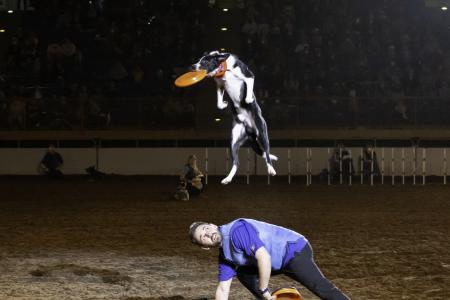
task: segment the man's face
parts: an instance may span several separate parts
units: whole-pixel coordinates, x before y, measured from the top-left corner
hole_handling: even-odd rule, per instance
[[[201,246],[206,248],[213,247],[217,247],[221,244],[222,238],[217,226],[213,224],[203,224],[199,226],[198,226],[195,231],[193,237],[197,243]]]

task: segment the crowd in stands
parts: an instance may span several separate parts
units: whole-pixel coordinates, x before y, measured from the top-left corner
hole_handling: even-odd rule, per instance
[[[32,9],[23,13],[23,26],[16,29],[11,36],[9,45],[1,62],[2,85],[0,89],[1,113],[7,115],[2,124],[15,128],[23,128],[25,121],[23,117],[27,109],[27,116],[36,112],[57,115],[62,125],[81,124],[80,118],[84,115],[87,123],[109,125],[112,110],[122,111],[122,107],[115,109],[113,104],[103,98],[145,97],[152,100],[142,104],[145,108],[142,112],[149,114],[142,117],[156,124],[162,110],[171,115],[182,114],[177,118],[183,121],[192,115],[192,106],[183,102],[173,104],[185,90],[173,90],[174,67],[185,66],[202,52],[205,27],[201,16],[208,7],[208,1],[168,0],[132,0],[128,1],[112,0],[67,0],[31,0]],[[43,121],[27,120],[29,128],[42,126]],[[9,101],[2,100],[4,95]],[[112,117],[122,117],[118,114]]]
[[[265,1],[247,0],[245,10],[246,16],[241,28],[243,49],[243,59],[250,63],[251,67],[258,76],[254,86],[260,98],[274,98],[272,112],[278,106],[284,107],[295,104],[299,97],[305,100],[303,111],[306,118],[312,115],[320,119],[318,123],[342,124],[348,122],[352,125],[377,115],[388,115],[389,122],[411,124],[416,113],[422,113],[426,118],[448,107],[448,103],[443,104],[438,101],[428,101],[427,98],[450,98],[450,56],[446,55],[450,50],[449,29],[450,22],[447,13],[439,8],[427,8],[423,0],[387,0],[373,1],[345,0]],[[289,118],[289,112],[278,108],[276,123]],[[371,107],[374,101],[385,106],[379,111]],[[421,97],[421,103],[416,103],[408,97]],[[436,116],[438,124],[443,116]],[[384,119],[380,124],[387,124]],[[327,114],[330,110],[336,113]],[[339,97],[345,97],[345,102]]]
[[[450,57],[446,54],[450,50],[449,29],[450,22],[447,13],[437,8],[426,8],[423,0],[387,0],[373,1],[343,0],[265,1],[247,0],[245,21],[242,26],[244,53],[245,60],[250,62],[258,77],[261,94],[277,95],[304,96],[318,95],[349,96],[352,92],[358,96],[388,96],[395,92],[408,96],[450,96]]]
[[[174,89],[173,78],[205,51],[212,50],[205,38],[211,18],[207,18],[217,1],[205,0],[127,0],[29,0],[33,9],[24,13],[23,26],[15,29],[0,63],[0,127],[19,128],[107,128],[111,123],[134,124],[138,115],[142,126],[156,128],[163,120],[175,127],[194,127],[195,104],[182,99],[193,95],[192,89]],[[270,102],[272,106],[267,114],[281,117],[276,122],[288,121],[293,113],[302,121],[302,111],[306,118],[326,110],[333,112],[340,110],[347,113],[321,114],[332,124],[339,124],[340,119],[356,124],[364,115],[362,107],[368,103],[360,98],[395,99],[385,105],[400,120],[411,122],[413,112],[408,97],[450,98],[450,60],[449,19],[442,10],[425,8],[423,0],[301,0],[268,1],[243,0],[234,2],[242,15],[239,35],[233,37],[241,40],[240,56],[256,75],[255,91],[263,107]],[[139,105],[119,106],[107,99],[130,98],[141,98]],[[430,103],[430,111],[442,110],[437,101]],[[299,109],[299,100],[304,101]],[[314,99],[327,99],[321,102]]]

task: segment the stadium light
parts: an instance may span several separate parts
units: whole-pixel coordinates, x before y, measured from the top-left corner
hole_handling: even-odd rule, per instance
[[[10,14],[11,14],[15,11],[11,10],[6,11]]]
[[[215,122],[220,122],[222,120],[219,118],[215,118],[215,120],[214,118]]]
[[[0,33],[3,33],[7,31],[4,29],[0,29]]]
[[[442,10],[445,11],[448,9],[446,6],[441,7]]]
[[[226,12],[228,11],[228,8],[223,8],[223,11]]]
[[[229,30],[225,27],[222,27],[221,30],[222,31],[226,31]]]
[[[222,52],[227,50],[224,48],[220,48],[220,49]]]

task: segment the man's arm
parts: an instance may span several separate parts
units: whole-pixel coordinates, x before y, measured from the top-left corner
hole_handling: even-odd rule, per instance
[[[266,299],[274,299],[271,295],[269,291],[267,290],[270,278],[271,272],[271,259],[270,255],[265,248],[266,247],[261,247],[255,252],[255,257],[257,260],[259,276],[259,287],[260,291],[262,291],[266,290],[266,291],[262,296]]]
[[[232,278],[229,279],[225,281],[220,281],[216,291],[215,299],[218,300],[227,300],[228,298],[232,280]]]

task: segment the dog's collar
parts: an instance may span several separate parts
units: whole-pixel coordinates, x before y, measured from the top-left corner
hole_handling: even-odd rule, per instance
[[[215,76],[213,76],[219,78],[224,76],[224,75],[227,70],[227,66],[226,61],[223,61],[220,65],[218,69],[219,69]]]

